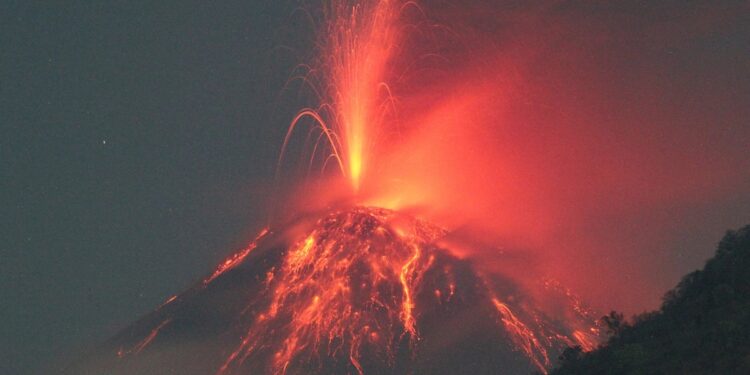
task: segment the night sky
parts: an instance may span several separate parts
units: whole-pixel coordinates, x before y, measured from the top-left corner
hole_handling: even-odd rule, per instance
[[[278,96],[295,64],[305,59],[313,28],[293,15],[295,1],[166,2],[111,2],[106,5],[78,2],[67,5],[9,1],[0,6],[0,237],[0,374],[35,373],[67,361],[109,337],[207,273],[230,251],[241,247],[265,224],[277,156],[289,120],[298,108]],[[656,290],[666,290],[685,273],[702,265],[725,230],[750,223],[750,132],[748,123],[750,42],[747,15],[730,18],[722,28],[726,12],[691,29],[701,33],[670,39],[676,31],[666,27],[660,41],[642,61],[630,57],[639,56],[628,49],[607,69],[598,78],[622,86],[633,104],[644,100],[635,77],[657,65],[664,70],[657,87],[666,94],[656,102],[672,105],[667,115],[673,125],[657,129],[654,139],[671,139],[669,133],[691,133],[690,140],[673,147],[699,146],[708,156],[723,155],[696,173],[718,166],[731,177],[717,182],[714,196],[696,192],[647,214],[647,221],[665,228],[659,242],[665,249],[650,269],[658,269]],[[640,210],[615,215],[618,229],[604,228],[599,216],[577,224],[580,232],[607,231],[607,242],[638,237],[644,224]],[[641,12],[634,8],[613,10],[630,14],[626,25],[634,30],[666,20],[647,16],[672,12]],[[639,119],[637,108],[613,107],[622,112],[612,116]],[[589,81],[590,92],[580,92],[583,101],[603,91]],[[705,95],[714,98],[703,111],[695,103]],[[668,47],[671,40],[687,41],[674,50]],[[706,18],[682,17],[690,22],[702,23]],[[674,190],[661,189],[653,197],[668,195]],[[721,133],[703,131],[708,122]],[[615,99],[620,90],[605,91]],[[675,121],[689,115],[694,122]],[[555,67],[564,76],[564,65]]]
[[[68,5],[22,1],[0,5],[0,62],[0,185],[2,252],[0,271],[0,374],[21,374],[79,353],[81,349],[103,340],[209,271],[226,253],[242,245],[263,223],[264,193],[269,187],[285,126],[276,119],[279,111],[286,122],[293,109],[280,110],[276,99],[295,60],[279,46],[292,8],[283,2],[224,2],[221,7],[209,2],[112,2],[106,5],[83,2]]]

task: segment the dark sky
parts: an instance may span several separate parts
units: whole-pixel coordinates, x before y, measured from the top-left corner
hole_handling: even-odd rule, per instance
[[[264,223],[280,143],[297,105],[277,99],[295,63],[303,61],[312,29],[293,12],[296,1],[110,2],[106,5],[74,2],[65,5],[6,0],[0,7],[0,237],[0,374],[30,374],[64,361],[103,340],[209,272],[229,252],[244,245]],[[700,10],[673,19],[671,9],[648,13],[633,5],[590,14],[588,30],[618,29],[613,35],[636,33],[637,42],[663,37],[642,61],[637,48],[625,45],[625,53],[606,55],[591,67],[541,66],[535,80],[558,85],[565,96],[559,103],[584,103],[569,118],[591,114],[589,102],[620,111],[618,119],[657,117],[639,110],[652,97],[642,95],[639,78],[663,66],[651,107],[667,105],[681,116],[670,116],[675,124],[656,129],[652,140],[672,139],[670,132],[684,134],[677,120],[687,116],[699,142],[683,142],[715,155],[719,146],[732,145],[718,165],[732,168],[731,177],[747,186],[750,174],[740,172],[747,166],[748,110],[740,105],[750,99],[747,63],[750,32],[744,17],[734,17],[725,29],[714,19],[697,38],[672,29],[646,26],[701,22]],[[663,285],[673,285],[681,274],[700,266],[723,231],[750,220],[750,195],[734,189],[715,189],[729,193],[649,212],[646,222],[642,211],[620,213],[585,221],[577,230],[607,234],[567,242],[597,250],[598,241],[636,245],[646,223],[658,223],[664,251],[650,266]],[[590,45],[585,45],[566,63],[581,61],[610,40],[587,34]],[[706,123],[713,121],[722,126],[722,140],[701,139]],[[649,185],[631,193],[665,201],[676,190],[662,189],[648,196]],[[563,140],[591,133],[588,127],[548,135]],[[699,102],[677,100],[710,97],[712,112],[700,110]],[[552,48],[541,59],[566,55]],[[575,14],[565,21],[574,29],[580,25]],[[684,49],[670,50],[673,39],[684,44]],[[613,136],[604,125],[597,139]],[[675,142],[664,153],[686,148]],[[569,47],[579,42],[574,40],[554,45]],[[477,27],[495,28],[492,20]],[[641,251],[630,256],[651,259]],[[626,121],[618,130],[629,134]],[[518,43],[532,45],[533,36]],[[602,82],[619,84],[600,89]],[[668,164],[653,171],[672,170]],[[575,85],[593,76],[586,86]],[[609,103],[630,99],[620,106]]]
[[[13,1],[0,5],[0,232],[2,237],[0,271],[0,374],[24,374],[104,339],[173,294],[185,288],[253,234],[264,219],[262,189],[269,184],[287,119],[294,110],[279,110],[277,98],[294,59],[282,46],[292,10],[287,1],[193,2],[75,2],[60,3]]]

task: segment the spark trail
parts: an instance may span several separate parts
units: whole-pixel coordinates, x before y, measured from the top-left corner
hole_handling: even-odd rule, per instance
[[[326,8],[326,26],[318,42],[319,58],[315,64],[300,65],[301,73],[297,78],[309,86],[319,102],[318,108],[305,108],[297,114],[290,125],[282,146],[279,168],[293,133],[302,120],[311,119],[314,127],[321,134],[313,149],[327,149],[330,153],[323,158],[327,161],[331,159],[335,160],[341,173],[347,177],[355,194],[361,188],[379,132],[394,121],[393,99],[387,79],[389,75],[389,63],[395,55],[403,33],[399,20],[400,12],[412,2],[393,0],[363,1],[354,3],[346,1],[331,1]],[[327,147],[319,147],[321,138],[327,140]]]

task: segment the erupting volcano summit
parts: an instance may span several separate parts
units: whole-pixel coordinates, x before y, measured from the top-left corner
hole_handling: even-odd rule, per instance
[[[302,109],[292,121],[282,145],[279,170],[298,126],[310,125],[307,140],[314,140],[309,165],[319,162],[326,178],[326,166],[337,164],[347,192],[340,198],[353,204],[327,204],[321,213],[297,214],[297,219],[264,229],[252,244],[223,261],[212,274],[183,294],[170,298],[164,305],[115,338],[81,368],[84,373],[133,374],[481,374],[546,372],[560,352],[569,345],[591,350],[599,340],[599,332],[589,314],[568,291],[552,280],[527,276],[522,282],[498,271],[490,272],[451,247],[449,231],[393,209],[425,203],[417,201],[424,193],[406,178],[381,171],[390,170],[374,158],[383,154],[382,136],[396,124],[396,98],[390,82],[398,82],[393,59],[407,48],[405,30],[417,27],[402,20],[408,10],[421,9],[414,1],[374,0],[358,2],[334,1],[325,9],[326,29],[320,39],[320,62],[305,69],[300,79],[311,87],[320,105]],[[466,105],[455,103],[446,108],[455,115]],[[438,123],[443,116],[431,116]],[[366,203],[389,208],[369,207]]]
[[[261,373],[284,374],[450,374],[463,373],[482,374],[543,372],[566,346],[592,347],[598,341],[598,331],[589,315],[566,292],[550,281],[539,284],[547,295],[567,301],[566,306],[557,306],[554,316],[526,293],[523,287],[500,275],[481,275],[471,263],[457,258],[439,244],[446,232],[422,221],[385,209],[358,207],[328,214],[317,220],[302,219],[277,232],[264,230],[253,244],[229,257],[216,271],[189,291],[168,300],[164,305],[112,340],[89,362],[79,365],[82,373],[141,374],[252,374]]]

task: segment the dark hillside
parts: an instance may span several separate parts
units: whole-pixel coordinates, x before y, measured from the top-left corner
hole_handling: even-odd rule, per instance
[[[607,344],[592,352],[582,354],[579,348],[569,348],[560,359],[560,367],[550,373],[559,375],[566,374],[750,374],[750,225],[739,230],[728,232],[720,242],[715,256],[708,261],[703,269],[686,275],[677,286],[666,294],[660,310],[634,317],[632,322],[624,322],[621,314],[613,313],[603,319],[603,323],[610,329],[611,337]]]

